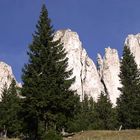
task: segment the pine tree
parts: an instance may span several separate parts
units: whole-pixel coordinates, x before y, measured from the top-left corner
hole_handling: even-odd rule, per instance
[[[20,100],[18,96],[17,97],[18,92],[17,94],[17,89],[15,80],[12,80],[12,82],[9,88],[7,88],[6,84],[3,90],[1,103],[0,101],[0,126],[1,130],[6,131],[7,132],[7,136],[10,137],[14,137],[19,136],[21,129],[21,121],[19,119],[18,114],[20,110]]]
[[[85,94],[84,93],[84,97],[82,101],[82,102],[79,103],[79,108],[78,106],[77,112],[76,112],[74,117],[72,121],[71,119],[69,122],[69,127],[68,131],[71,132],[78,132],[84,130],[88,130],[88,129],[90,122],[89,118],[90,108],[88,96]]]
[[[23,102],[23,112],[24,120],[26,124],[25,126],[28,134],[33,136],[29,139],[40,139],[41,135],[51,128],[59,130],[63,127],[66,127],[67,120],[73,116],[75,112],[76,103],[78,102],[79,98],[75,93],[75,91],[70,90],[70,85],[74,82],[74,78],[69,78],[72,74],[72,70],[66,70],[68,65],[68,58],[66,57],[66,53],[62,43],[60,43],[60,40],[55,41],[53,40],[54,36],[54,31],[52,26],[51,21],[48,17],[48,12],[45,5],[43,5],[42,8],[38,23],[36,26],[36,30],[33,36],[33,40],[31,45],[29,45],[29,49],[28,53],[29,59],[29,63],[24,66],[22,80],[23,78],[23,86],[22,93],[25,98]]]
[[[108,130],[115,129],[115,127],[117,122],[116,120],[115,109],[112,108],[112,104],[107,93],[101,93],[97,101],[97,103],[95,103],[94,116],[94,123],[95,127],[94,125],[95,128],[93,129]]]
[[[118,99],[117,103],[118,107],[118,119],[120,123],[120,125],[122,125],[124,129],[136,128],[140,128],[140,72],[137,68],[137,65],[134,59],[134,57],[130,50],[126,45],[124,48],[123,54],[123,58],[121,61],[120,71],[120,75],[119,75],[122,86],[119,89],[121,92],[122,93]]]
[[[89,119],[90,115],[90,105],[89,98],[87,94],[84,94],[84,98],[82,102],[81,103],[81,111],[79,115],[79,118],[77,118],[81,120],[79,120],[79,124],[80,126],[79,127],[83,130],[88,130],[90,123],[90,117]]]
[[[78,132],[84,130],[89,130],[96,129],[95,124],[96,123],[97,123],[94,116],[95,116],[95,103],[92,97],[89,98],[85,93],[84,96],[83,101],[79,103],[79,106],[76,114],[75,115],[74,119],[73,120],[69,122],[69,131],[72,132]]]

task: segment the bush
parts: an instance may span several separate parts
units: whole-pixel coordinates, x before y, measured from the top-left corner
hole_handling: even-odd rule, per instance
[[[52,130],[49,131],[49,132],[45,134],[42,138],[42,140],[63,140],[61,136],[54,131]]]

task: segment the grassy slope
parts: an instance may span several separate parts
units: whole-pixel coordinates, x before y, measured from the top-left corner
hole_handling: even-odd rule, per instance
[[[126,130],[124,131],[119,131],[121,132],[115,131],[87,131],[79,133],[78,133],[70,139],[70,140],[140,140],[140,130]],[[63,139],[65,140],[69,140],[69,139]]]

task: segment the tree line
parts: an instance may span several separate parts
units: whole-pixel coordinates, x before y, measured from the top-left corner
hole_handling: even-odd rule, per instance
[[[48,139],[55,140],[61,140],[60,132],[64,129],[69,132],[77,132],[83,130],[117,130],[121,124],[123,129],[135,129],[140,128],[140,72],[134,59],[134,57],[127,46],[124,47],[123,54],[123,59],[121,60],[120,73],[119,77],[122,85],[119,89],[122,93],[117,101],[117,106],[113,107],[107,92],[102,92],[98,98],[96,103],[91,96],[90,98],[85,94],[83,101],[80,100],[80,99],[76,92],[76,91],[70,89],[71,85],[75,82],[75,77],[71,78],[72,74],[72,69],[67,71],[68,63],[68,58],[66,57],[67,53],[66,53],[61,40],[54,41],[54,30],[45,5],[43,5],[33,38],[32,42],[29,46],[29,48],[27,53],[28,57],[28,63],[24,65],[22,72],[22,77],[23,85],[21,89],[17,87],[14,78],[9,88],[5,85],[3,91],[2,98],[0,104],[0,129],[1,135],[6,135],[9,137],[21,137],[25,139],[34,140],[44,140]]]

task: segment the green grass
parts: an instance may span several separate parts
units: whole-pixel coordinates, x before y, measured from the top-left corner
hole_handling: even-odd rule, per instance
[[[140,130],[131,130],[119,131],[121,132],[117,131],[95,131],[91,130],[93,131],[87,131],[79,133],[78,133],[71,138],[70,140],[136,140],[140,140]],[[68,138],[63,139],[65,140],[69,140]]]

